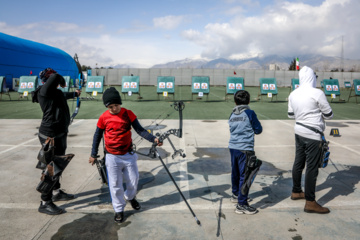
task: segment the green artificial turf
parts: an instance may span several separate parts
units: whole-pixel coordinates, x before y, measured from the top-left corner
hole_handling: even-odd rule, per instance
[[[184,119],[192,119],[213,120],[228,119],[234,105],[233,99],[233,95],[227,95],[228,100],[225,100],[225,87],[211,87],[209,96],[206,95],[199,99],[197,95],[191,95],[191,86],[177,86],[176,91],[174,96],[176,101],[181,100],[185,102],[185,108],[183,112]],[[122,106],[133,111],[137,115],[139,119],[154,119],[158,118],[177,119],[178,115],[171,106],[173,99],[173,94],[166,98],[156,95],[156,86],[141,86],[140,90],[142,99],[138,99],[140,95],[136,94],[129,96],[121,94],[123,102]],[[288,119],[287,114],[287,98],[290,92],[290,88],[278,88],[279,94],[271,100],[266,95],[262,96],[262,100],[256,100],[259,92],[259,87],[245,87],[251,96],[250,108],[254,110],[260,120],[277,119]],[[19,94],[16,92],[11,92],[11,102],[7,95],[3,95],[0,101],[0,119],[40,119],[42,115],[39,104],[31,102],[30,96],[28,100],[23,98],[19,99]],[[341,120],[360,119],[360,104],[355,103],[355,98],[351,98],[349,103],[347,102],[350,90],[346,89],[341,89],[341,98],[346,100],[346,102],[339,102],[339,96],[330,103],[334,113],[334,119]],[[97,119],[106,109],[103,104],[101,99],[102,95],[100,94],[93,100],[86,99],[86,94],[82,92],[82,98],[80,110],[76,118],[79,119]],[[68,103],[71,114],[75,109],[76,105],[76,101],[68,100]],[[118,85],[116,88],[120,91],[121,89]],[[329,103],[332,99],[328,97]]]

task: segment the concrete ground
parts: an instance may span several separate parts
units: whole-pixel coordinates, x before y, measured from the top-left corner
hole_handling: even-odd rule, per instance
[[[197,217],[201,222],[201,227],[197,223],[159,160],[140,156],[138,162],[140,174],[139,190],[137,197],[143,208],[139,211],[132,210],[131,206],[126,206],[125,212],[126,220],[121,224],[114,223],[111,200],[107,186],[101,184],[96,167],[88,164],[92,140],[97,120],[86,120],[76,119],[70,128],[67,153],[74,153],[75,157],[64,172],[61,181],[63,189],[70,193],[75,193],[78,198],[67,202],[56,203],[67,210],[65,214],[53,216],[38,213],[40,194],[35,190],[40,178],[40,170],[35,169],[36,157],[40,147],[37,135],[40,120],[0,120],[0,215],[0,239],[180,239],[359,239],[360,230],[360,158],[360,120],[327,121],[326,137],[330,142],[331,161],[327,167],[319,172],[316,195],[318,202],[330,208],[331,213],[326,215],[304,213],[304,200],[293,201],[289,198],[292,185],[291,170],[294,157],[294,120],[271,120],[261,121],[264,130],[262,134],[256,137],[255,149],[257,157],[263,161],[263,165],[250,191],[251,205],[259,209],[259,213],[252,215],[239,215],[234,213],[235,205],[228,200],[231,195],[230,167],[230,157],[227,145],[229,137],[227,121],[217,121],[185,120],[183,139],[170,136],[176,148],[184,149],[186,158],[171,158],[172,149],[168,141],[159,150],[160,154]],[[178,127],[177,120],[166,120],[161,123],[163,131]],[[151,144],[144,140],[138,146],[138,150],[145,153]],[[329,135],[331,128],[338,128],[342,136],[334,137]],[[143,126],[149,125],[151,120],[140,120]]]

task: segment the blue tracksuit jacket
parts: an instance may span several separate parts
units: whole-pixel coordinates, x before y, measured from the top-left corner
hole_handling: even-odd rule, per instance
[[[228,121],[230,132],[229,148],[232,149],[247,151],[254,151],[254,134],[260,134],[262,131],[262,127],[254,111],[250,109],[248,105],[237,105],[233,110]]]

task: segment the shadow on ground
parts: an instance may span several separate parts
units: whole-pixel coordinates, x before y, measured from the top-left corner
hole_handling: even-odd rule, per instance
[[[112,220],[114,216],[112,212],[104,213],[93,213],[87,214],[83,217],[61,227],[51,239],[117,239],[117,233],[121,228],[126,227],[132,223],[129,219],[133,214],[138,213],[156,208],[160,203],[162,206],[175,204],[184,201],[179,197],[179,193],[174,186],[174,191],[169,194],[150,198],[147,205],[139,211],[126,211],[125,216],[125,222],[121,224],[115,224]],[[290,197],[292,186],[291,170],[284,170],[277,168],[269,162],[264,161],[254,183],[259,185],[262,189],[255,191],[250,191],[250,198],[261,198],[261,200],[254,203],[253,206],[260,209],[264,209],[275,205]],[[205,181],[208,181],[210,175],[231,174],[230,155],[227,148],[198,148],[194,155],[198,158],[188,163],[188,175],[185,177],[190,181],[194,179],[194,175],[202,175]],[[344,170],[338,170],[335,165],[336,171],[329,174],[325,182],[317,186],[317,191],[328,189],[330,190],[317,201],[324,204],[330,202],[338,196],[347,196],[355,191],[355,185],[359,183],[360,179],[360,167],[356,166],[343,166]],[[229,175],[229,184],[208,185],[194,189],[189,190],[188,193],[191,199],[199,198],[209,201],[221,203],[218,212],[218,227],[217,236],[220,236],[220,224],[221,218],[226,219],[226,216],[221,212],[223,198],[231,198],[228,193],[231,188],[230,179]],[[65,208],[68,206],[79,205],[76,209],[80,209],[84,206],[94,205],[111,204],[111,200],[108,187],[104,184],[100,189],[79,193],[78,197],[97,194],[98,195],[77,201],[75,200],[70,203],[60,206]],[[140,172],[139,191],[149,188],[163,185],[171,180],[162,165],[160,165],[148,172]],[[178,171],[171,174],[176,182],[181,180],[184,176]],[[216,193],[217,197],[209,197],[209,193]],[[156,175],[151,173],[160,168]],[[167,164],[167,167],[178,163],[174,163]]]
[[[325,182],[315,188],[319,191],[326,189],[330,190],[318,200],[319,202],[326,203],[330,202],[338,196],[346,196],[352,193],[356,190],[355,185],[359,183],[360,179],[360,166],[344,166],[345,170],[340,170],[336,169],[337,171],[329,174]]]
[[[110,240],[118,240],[118,231],[132,223],[130,222],[125,222],[121,224],[116,224],[112,221],[109,220],[114,217],[113,213],[90,213],[70,223],[66,224],[59,228],[58,232],[52,236],[51,240],[58,240],[65,239],[70,240],[87,239]]]

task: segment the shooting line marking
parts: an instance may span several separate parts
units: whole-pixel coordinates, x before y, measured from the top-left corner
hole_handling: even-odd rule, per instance
[[[349,147],[342,144],[336,142],[332,140],[329,141],[329,142],[334,144],[338,146],[346,149],[358,155],[360,154],[360,152],[350,148]],[[356,145],[354,146],[358,146],[360,145]]]
[[[146,207],[146,212],[152,213],[157,212],[163,212],[184,211],[187,216],[188,213],[188,209],[185,204],[181,200],[180,204],[174,204],[165,206],[161,203],[157,204],[149,203],[142,203],[142,206]],[[0,203],[0,209],[8,209],[31,210],[38,210],[39,204],[37,203]],[[106,213],[114,210],[110,202],[106,204],[94,205],[82,205],[81,209],[81,213],[87,212],[102,213]],[[360,206],[360,200],[349,200],[347,201],[344,200],[340,201],[333,201],[326,206],[333,207],[338,207],[338,209],[349,209],[356,208]],[[266,209],[262,209],[261,211],[276,211],[290,209],[300,209],[300,207],[294,203],[289,201],[285,201],[273,206],[267,206]],[[191,204],[191,208],[198,210],[214,210],[213,204],[207,204],[203,202],[196,204]],[[228,203],[225,201],[229,200],[225,198],[222,207],[222,211],[230,211],[232,212],[234,208],[234,204]],[[69,212],[79,213],[79,205],[70,203],[66,208],[66,211]],[[131,206],[126,206],[127,210],[132,210]],[[77,199],[84,201],[83,197]],[[146,214],[143,211],[142,214]]]
[[[265,115],[261,114],[257,112],[256,114],[259,116],[260,116],[268,120],[272,120],[270,118]]]
[[[349,146],[351,146],[349,145],[344,145],[337,142],[333,140],[330,140],[329,142],[334,144],[338,146],[346,149],[354,153],[359,155],[360,153],[360,152],[348,147]],[[293,126],[293,125],[287,122],[281,120],[277,120],[277,121],[282,123],[288,126]],[[350,145],[352,146],[358,146],[360,145]]]
[[[24,146],[36,146],[34,145],[26,145],[29,143],[35,140],[38,140],[38,137],[34,138],[33,138],[22,143],[15,145],[0,145],[1,146],[13,146],[8,149],[1,151],[0,154],[2,154],[13,150],[19,147]],[[83,121],[85,120],[80,120],[76,122],[71,125],[74,125]],[[36,145],[37,147],[40,145]]]
[[[279,120],[277,120],[277,121],[282,123],[288,126],[293,127],[294,125],[295,124],[291,124],[285,121]]]
[[[10,148],[2,151],[0,153],[1,154],[8,152],[22,146],[26,145],[26,144],[38,139],[38,137],[34,138],[24,142],[17,145],[12,145],[14,146]],[[39,146],[38,144],[37,146]]]

